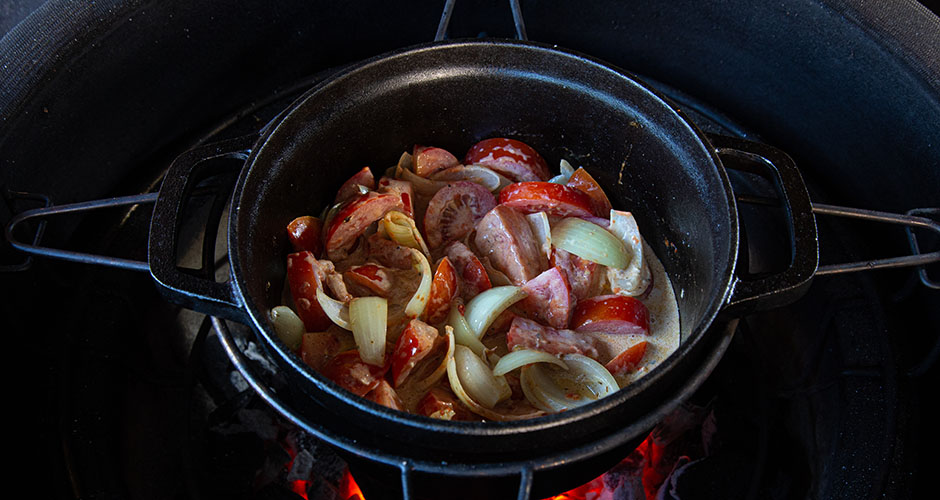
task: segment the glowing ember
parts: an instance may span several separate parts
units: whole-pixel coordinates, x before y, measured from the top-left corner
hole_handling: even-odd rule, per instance
[[[584,485],[543,500],[606,500],[627,498],[653,500],[657,498],[661,488],[671,488],[669,482],[674,479],[673,473],[690,462],[707,456],[709,444],[714,437],[713,414],[705,408],[684,405],[666,419],[627,457],[608,471]],[[350,472],[346,468],[335,490],[341,500],[366,500]],[[309,485],[308,481],[295,481],[291,488],[304,498],[308,498],[306,492]]]
[[[356,483],[353,477],[347,469],[343,476],[339,486],[339,490],[340,498],[347,500],[365,500],[365,499],[359,487]]]

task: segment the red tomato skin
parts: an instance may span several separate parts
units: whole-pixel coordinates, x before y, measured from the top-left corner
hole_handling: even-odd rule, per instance
[[[469,165],[476,164],[485,166],[505,176],[514,182],[527,181],[541,181],[548,180],[551,176],[546,162],[537,151],[530,146],[520,141],[507,138],[491,138],[480,141],[472,146],[465,155],[464,164]]]
[[[319,218],[311,216],[302,216],[296,218],[289,223],[287,227],[289,238],[295,251],[310,251],[316,256],[320,256],[323,248],[321,238],[322,226],[322,222]]]
[[[404,213],[410,217],[414,218],[414,212],[413,199],[414,197],[412,184],[408,181],[390,178],[386,177],[382,177],[379,181],[377,190],[381,193],[388,193],[397,194],[401,199]]]
[[[571,175],[566,185],[583,192],[591,198],[592,212],[599,217],[605,218],[609,217],[612,206],[604,190],[584,168],[580,167]]]
[[[550,215],[565,217],[575,217],[586,218],[599,216],[593,212],[592,199],[585,193],[572,187],[549,182],[521,182],[507,186],[500,191],[499,203],[516,209],[527,214],[539,212],[545,212]]]
[[[427,178],[436,172],[457,166],[461,163],[453,154],[442,148],[415,145],[413,151],[413,160],[414,170],[417,175]]]
[[[316,268],[316,259],[311,251],[303,251],[289,254],[287,260],[287,275],[289,288],[295,304],[296,311],[308,332],[315,332],[324,330],[330,326],[332,322],[322,309],[317,299],[317,289],[322,286]]]
[[[436,329],[419,320],[412,320],[398,338],[391,359],[390,367],[393,384],[396,388],[406,379],[418,362],[428,355],[433,348],[439,336]]]
[[[458,283],[456,270],[446,256],[442,258],[435,271],[431,286],[428,303],[425,309],[425,315],[426,319],[429,324],[435,324],[444,320],[448,314],[450,309],[450,305],[457,292]]]
[[[456,181],[439,190],[429,201],[424,220],[424,227],[428,245],[433,249],[460,238],[472,231],[478,221],[496,205],[496,199],[486,188],[472,181]]]
[[[352,393],[362,397],[377,387],[387,371],[388,367],[379,367],[368,364],[361,360],[358,350],[351,350],[339,353],[326,364],[321,373],[326,377]]]
[[[593,297],[578,302],[571,319],[571,328],[580,332],[602,331],[611,333],[626,334],[649,334],[649,311],[641,301],[633,297],[618,295],[606,295]]]
[[[380,219],[389,211],[403,209],[401,197],[395,194],[387,193],[381,194],[374,191],[370,191],[355,198],[348,200],[328,222],[324,232],[324,244],[327,256],[332,260],[340,260],[344,255],[345,250],[367,229],[370,224]]]
[[[375,178],[368,166],[362,169],[349,178],[339,189],[335,198],[334,203],[340,203],[360,195],[359,185],[363,186],[369,190],[375,190]]]
[[[649,343],[646,341],[642,341],[624,350],[605,365],[610,373],[616,376],[623,375],[636,371],[645,354]]]
[[[384,297],[388,296],[391,287],[391,283],[387,271],[379,265],[373,264],[366,264],[354,267],[343,273],[343,276],[350,281],[362,285],[378,295]]]

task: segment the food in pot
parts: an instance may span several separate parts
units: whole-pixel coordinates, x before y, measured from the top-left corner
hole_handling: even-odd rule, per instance
[[[544,159],[530,146],[510,138],[490,138],[473,145],[461,160],[446,149],[417,145],[377,179],[368,167],[359,170],[339,188],[333,204],[317,216],[302,213],[286,227],[293,250],[288,256],[284,305],[271,309],[271,322],[281,339],[313,369],[350,392],[393,409],[446,420],[516,420],[570,409],[607,396],[643,376],[679,346],[678,311],[670,280],[643,239],[632,213],[613,209],[605,192],[587,171],[562,160],[559,175],[552,176]]]

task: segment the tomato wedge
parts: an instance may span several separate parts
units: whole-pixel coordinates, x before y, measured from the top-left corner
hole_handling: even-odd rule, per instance
[[[417,319],[412,319],[398,338],[391,360],[391,376],[395,387],[400,386],[417,364],[430,353],[440,337],[437,329]]]
[[[522,289],[527,293],[526,297],[519,302],[518,306],[527,313],[530,318],[558,329],[567,328],[569,323],[576,300],[574,296],[565,271],[556,265],[523,284]]]
[[[357,172],[341,185],[335,198],[334,203],[340,203],[353,198],[361,194],[359,186],[363,186],[368,190],[375,190],[375,180],[370,168],[365,167]]]
[[[568,186],[583,192],[589,196],[591,200],[592,212],[599,217],[608,217],[612,206],[606,194],[603,189],[587,171],[583,167],[579,167],[571,176],[566,184]]]
[[[401,199],[404,213],[410,217],[414,218],[414,207],[413,203],[414,197],[414,190],[411,182],[387,177],[382,177],[379,182],[378,188],[378,192],[383,193],[388,193],[397,194]]]
[[[649,343],[646,341],[641,341],[625,350],[608,362],[605,366],[613,375],[618,376],[624,375],[636,371],[645,354]]]
[[[380,405],[396,410],[403,411],[404,405],[401,399],[397,393],[386,380],[381,379],[376,387],[365,395],[366,398]]]
[[[369,225],[380,219],[389,211],[403,208],[401,198],[397,195],[389,193],[380,194],[374,191],[370,191],[347,201],[327,223],[324,240],[326,253],[329,259],[336,261],[343,258],[358,236],[365,232]]]
[[[418,175],[426,178],[436,172],[459,165],[459,160],[451,153],[441,148],[416,145],[413,150],[413,162],[414,172]]]
[[[548,180],[551,176],[546,162],[532,147],[520,141],[507,138],[489,138],[481,141],[473,145],[466,154],[464,164],[470,165],[475,164],[486,166],[515,182],[528,181],[541,181]]]
[[[482,292],[491,288],[492,284],[484,266],[477,256],[465,245],[458,241],[454,241],[446,250],[447,256],[452,263],[459,278],[459,284],[460,294],[466,301]]]
[[[287,273],[288,285],[293,298],[296,312],[304,324],[306,331],[315,332],[324,330],[330,326],[332,322],[323,311],[317,299],[317,291],[322,285],[318,271],[317,261],[312,252],[308,251],[304,251],[289,254],[287,258]]]
[[[302,216],[296,218],[289,223],[287,227],[289,238],[295,251],[310,251],[316,256],[321,255],[323,246],[321,240],[322,222],[319,218],[311,216]]]
[[[588,218],[598,216],[593,211],[592,199],[584,192],[569,186],[547,182],[519,182],[506,187],[500,191],[499,203],[516,209],[527,214],[542,212],[555,216]]]
[[[445,389],[436,387],[431,389],[419,402],[416,409],[417,413],[423,416],[445,420],[468,420],[472,418],[472,414],[461,404],[457,400],[455,396]]]
[[[387,371],[387,367],[378,367],[364,362],[360,357],[358,350],[350,350],[339,353],[324,366],[321,372],[324,376],[356,395],[362,397],[377,387]]]
[[[450,309],[450,305],[457,292],[458,284],[456,271],[450,260],[446,256],[442,258],[435,271],[430,290],[428,302],[425,309],[425,317],[427,322],[431,324],[436,324],[446,319]]]
[[[477,222],[490,210],[496,206],[496,199],[489,190],[477,183],[470,181],[458,181],[441,188],[429,201],[424,220],[425,233],[429,247],[433,249],[450,242],[461,238],[473,230]]]
[[[382,266],[375,264],[366,264],[353,267],[342,274],[347,280],[363,286],[378,296],[387,297],[391,289],[392,285],[389,275],[388,270]]]
[[[571,321],[571,328],[579,332],[603,332],[617,334],[649,334],[649,312],[646,306],[639,300],[633,297],[618,295],[605,295],[593,297],[580,301],[575,308]]]

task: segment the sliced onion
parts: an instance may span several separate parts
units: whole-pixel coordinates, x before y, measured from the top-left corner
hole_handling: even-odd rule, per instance
[[[430,178],[437,181],[448,181],[467,180],[478,183],[494,193],[498,192],[504,187],[512,183],[512,181],[491,169],[481,165],[466,165],[453,167],[434,173]]]
[[[525,215],[533,231],[534,236],[542,251],[550,261],[551,258],[551,248],[552,244],[551,229],[548,216],[544,211]]]
[[[411,319],[416,318],[422,314],[428,302],[432,283],[433,275],[428,261],[424,254],[415,249],[410,249],[412,254],[413,268],[417,271],[421,273],[421,280],[417,289],[412,297],[407,304],[404,311],[406,316]]]
[[[525,297],[526,293],[518,286],[506,285],[491,288],[475,296],[466,306],[464,315],[470,327],[473,334],[477,339],[481,339],[489,327],[498,316],[511,305]]]
[[[631,296],[636,296],[641,294],[648,288],[651,278],[649,267],[645,264],[644,255],[644,243],[635,219],[631,213],[611,209],[609,231],[623,242],[625,246],[631,253],[632,257],[628,265],[621,269],[610,268],[607,273],[611,288],[616,293]]]
[[[523,367],[520,382],[527,399],[535,406],[546,411],[557,412],[584,405],[610,395],[620,389],[618,383],[605,367],[591,358],[580,354],[564,354],[562,358],[569,370],[552,369],[541,364],[531,364]]]
[[[486,349],[484,345],[473,333],[464,315],[460,313],[459,309],[455,303],[451,308],[447,321],[447,325],[452,328],[456,343],[470,348],[473,352],[479,356],[483,356]]]
[[[447,350],[439,366],[430,375],[419,382],[417,382],[415,387],[418,392],[421,392],[437,383],[447,372],[448,364],[453,358],[456,344],[455,339],[454,329],[448,325],[445,328],[445,334],[447,338],[448,346]]]
[[[319,286],[317,289],[317,300],[326,315],[338,326],[347,330],[352,330],[349,321],[349,313],[348,306],[343,302],[328,296]]]
[[[460,345],[455,345],[454,357],[455,369],[459,384],[470,398],[484,407],[492,409],[497,403],[509,397],[512,393],[507,384],[501,384],[493,374],[488,365],[468,348]]]
[[[625,268],[630,262],[631,256],[620,239],[596,224],[577,218],[565,218],[552,228],[551,235],[553,245],[587,260],[613,268]]]
[[[409,168],[405,168],[400,163],[395,172],[394,178],[406,180],[412,183],[415,193],[426,197],[430,197],[448,184],[446,181],[437,181],[425,178],[418,175]]]
[[[429,256],[429,250],[421,234],[416,226],[414,219],[403,213],[398,211],[389,211],[383,218],[381,222],[381,227],[383,231],[390,239],[403,246],[416,249]]]
[[[384,366],[388,311],[387,299],[381,297],[358,297],[351,300],[348,307],[349,311],[350,326],[361,358],[364,362],[376,366]]]
[[[550,182],[560,184],[567,184],[567,183],[575,170],[571,164],[565,160],[563,158],[560,162],[560,174],[553,177],[548,181]]]
[[[278,306],[271,309],[269,315],[275,331],[280,339],[289,349],[294,350],[300,347],[303,336],[306,332],[305,326],[297,314],[289,306]]]
[[[554,355],[541,351],[530,349],[517,349],[500,358],[493,368],[493,374],[497,376],[503,375],[517,368],[527,365],[537,363],[550,363],[567,370],[567,365],[560,359]]]

